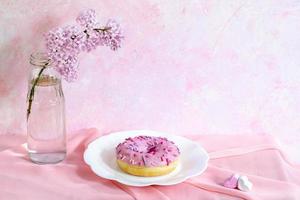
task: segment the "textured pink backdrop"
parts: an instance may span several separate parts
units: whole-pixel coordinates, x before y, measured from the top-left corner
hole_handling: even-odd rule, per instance
[[[29,70],[28,58],[31,52],[38,50],[42,45],[42,34],[51,28],[73,22],[79,11],[86,8],[94,8],[103,22],[110,17],[118,19],[124,28],[126,40],[122,49],[115,53],[105,48],[100,48],[90,54],[82,55],[80,63],[80,78],[76,83],[68,84],[64,83],[64,88],[67,106],[67,119],[68,131],[86,127],[95,127],[104,132],[128,129],[152,129],[165,131],[177,134],[272,134],[293,144],[300,141],[300,27],[300,1],[273,1],[269,0],[257,1],[217,1],[175,0],[171,1],[155,0],[132,1],[102,0],[68,1],[64,0],[30,1],[20,1],[0,0],[0,133],[25,133],[25,100],[27,89],[27,74]]]

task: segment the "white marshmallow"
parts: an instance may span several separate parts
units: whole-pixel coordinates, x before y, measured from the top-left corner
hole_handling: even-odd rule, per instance
[[[240,176],[238,180],[238,188],[239,190],[247,192],[251,190],[253,185],[249,180],[247,176]]]

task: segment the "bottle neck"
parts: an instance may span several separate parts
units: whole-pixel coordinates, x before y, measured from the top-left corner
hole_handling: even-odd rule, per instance
[[[46,53],[39,52],[31,54],[30,59],[30,64],[35,67],[47,67],[51,66],[51,62],[49,61],[51,61],[48,57]]]
[[[32,53],[30,57],[30,63],[33,69],[32,70],[29,80],[31,84],[35,82],[37,79],[37,85],[44,86],[52,85],[61,83],[61,77],[51,65],[51,61],[47,56],[47,54],[43,53]]]

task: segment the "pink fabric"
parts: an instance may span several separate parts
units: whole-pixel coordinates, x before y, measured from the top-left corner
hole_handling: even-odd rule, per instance
[[[105,199],[114,200],[140,199],[144,200],[153,199],[157,200],[160,199],[166,200],[171,199],[194,199],[215,200],[238,199],[287,200],[300,199],[300,167],[289,163],[271,138],[267,136],[210,136],[206,135],[189,137],[200,143],[207,149],[211,157],[208,168],[202,175],[191,179],[183,183],[173,186],[166,186],[132,187],[120,184],[116,182],[103,179],[95,175],[83,161],[82,156],[84,149],[89,142],[99,135],[97,129],[80,130],[80,132],[71,136],[68,141],[68,156],[66,160],[56,165],[37,165],[28,161],[25,148],[20,145],[4,149],[0,153],[0,198],[5,200],[14,199],[32,200],[37,199],[83,199],[87,200],[91,199]],[[253,190],[247,193],[236,190],[223,187],[221,183],[233,173],[237,173],[247,175],[254,185]]]

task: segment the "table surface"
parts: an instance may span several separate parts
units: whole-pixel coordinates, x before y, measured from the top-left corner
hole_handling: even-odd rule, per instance
[[[264,136],[234,135],[236,136],[209,135],[187,136],[189,138],[201,144],[209,152],[210,158],[208,169],[202,175],[173,186],[160,186],[134,187],[123,185],[114,181],[103,179],[95,175],[83,161],[82,156],[84,150],[87,144],[95,138],[101,135],[96,129],[85,129],[68,136],[68,154],[66,159],[61,163],[54,165],[37,165],[30,162],[27,157],[26,150],[21,144],[25,142],[25,137],[20,135],[0,136],[1,143],[0,158],[0,199],[119,199],[216,199],[300,199],[300,167],[293,163],[289,162],[285,155],[272,137]],[[253,190],[247,193],[239,191],[235,189],[229,189],[222,186],[223,182],[234,173],[247,175],[254,185]]]

